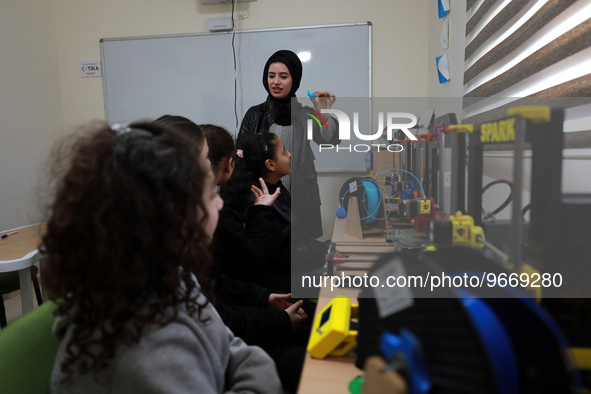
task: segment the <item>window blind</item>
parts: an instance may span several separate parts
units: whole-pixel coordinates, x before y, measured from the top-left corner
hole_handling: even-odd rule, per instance
[[[565,131],[591,131],[591,0],[467,0],[464,80],[463,123],[479,123],[504,116],[508,107],[519,105],[546,105],[565,108]]]

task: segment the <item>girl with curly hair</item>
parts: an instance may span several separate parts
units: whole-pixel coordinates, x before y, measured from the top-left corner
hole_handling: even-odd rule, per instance
[[[210,263],[208,247],[213,235],[222,203],[214,188],[214,177],[197,144],[179,132],[155,123],[137,123],[113,131],[108,125],[101,123],[76,139],[71,147],[60,150],[54,168],[57,173],[56,192],[42,246],[48,256],[44,279],[46,288],[59,305],[53,331],[61,341],[51,379],[51,393],[129,393],[242,392],[273,393],[282,391],[273,362],[260,348],[247,346],[224,325],[207,297],[212,292],[212,283],[206,276]]]

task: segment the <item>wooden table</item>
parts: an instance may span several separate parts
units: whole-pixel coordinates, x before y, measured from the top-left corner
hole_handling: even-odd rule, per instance
[[[0,273],[4,272],[19,271],[20,290],[23,315],[33,309],[32,285],[31,276],[31,266],[44,257],[38,249],[41,238],[46,228],[45,224],[35,224],[0,232],[0,235],[8,234],[17,230],[17,233],[0,240]]]
[[[349,393],[348,386],[350,381],[360,374],[362,371],[356,368],[354,364],[356,357],[355,351],[351,351],[344,356],[339,357],[333,356],[328,356],[323,359],[313,359],[308,352],[306,355],[298,392],[302,394],[319,393],[325,394],[340,393]],[[356,303],[358,293],[358,289],[339,289],[339,294],[350,298]],[[323,289],[322,289],[316,310],[317,312],[321,310],[333,299],[322,297]]]
[[[393,248],[393,246],[386,243],[385,235],[373,235],[360,239],[346,233],[345,231],[346,223],[346,219],[342,219],[336,218],[334,223],[333,232],[331,240],[332,242],[341,243],[356,243],[355,247],[363,250],[367,248],[376,248],[376,246],[364,246],[364,244],[376,244],[378,243],[383,244],[383,247],[388,248]]]
[[[329,356],[324,359],[314,359],[308,354],[306,355],[298,392],[302,394],[317,393],[330,394],[335,393],[349,393],[348,383],[363,372],[355,367],[356,353],[352,350],[343,357]],[[345,254],[349,252],[370,252],[365,255],[354,255],[360,259],[366,258],[368,262],[346,262],[339,266],[353,269],[345,271],[347,275],[364,274],[371,266],[373,261],[382,253],[392,252],[395,250],[394,246],[386,243],[385,236],[371,236],[361,240],[345,233],[345,219],[336,218],[331,241],[337,244],[349,244],[345,246],[337,246],[338,251]],[[335,297],[339,295],[349,297],[356,303],[360,289],[354,288],[339,288],[332,290],[324,286],[320,291],[317,308],[317,313]],[[333,275],[341,275],[338,265]]]
[[[376,235],[367,237],[360,239],[345,233],[346,219],[336,219],[335,220],[331,242],[336,245],[336,249],[338,253],[348,256],[347,258],[343,259],[344,263],[334,265],[334,270],[331,274],[330,268],[327,274],[336,276],[347,275],[362,275],[370,269],[375,261],[384,253],[390,253],[395,251],[395,245],[387,243],[384,235]],[[324,291],[324,295],[329,298],[336,296],[335,292]],[[337,261],[342,259],[336,258]]]

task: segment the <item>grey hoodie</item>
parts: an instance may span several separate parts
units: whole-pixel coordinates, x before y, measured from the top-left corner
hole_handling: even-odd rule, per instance
[[[58,317],[54,323],[53,332],[61,341],[51,378],[51,390],[52,394],[65,393],[82,393],[86,394],[105,393],[140,393],[144,394],[161,393],[282,393],[281,385],[272,359],[260,348],[247,345],[224,325],[214,307],[209,303],[202,311],[201,318],[190,316],[186,311],[180,310],[175,320],[165,326],[147,330],[143,335],[138,344],[131,346],[119,345],[107,368],[95,377],[94,372],[83,375],[76,373],[72,376],[70,386],[60,383],[65,376],[60,367],[66,356],[66,345],[71,337],[74,327],[68,317]],[[201,304],[205,303],[205,297],[202,293],[197,301]],[[77,371],[78,363],[71,370]]]

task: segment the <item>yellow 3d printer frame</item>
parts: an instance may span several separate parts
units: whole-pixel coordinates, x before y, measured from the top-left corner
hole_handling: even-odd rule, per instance
[[[353,304],[349,298],[343,297],[336,297],[330,302],[317,314],[307,349],[313,358],[324,358],[329,355],[334,356],[341,356],[345,354],[356,345],[357,330],[350,330],[351,323],[351,319],[357,318],[358,304]]]

